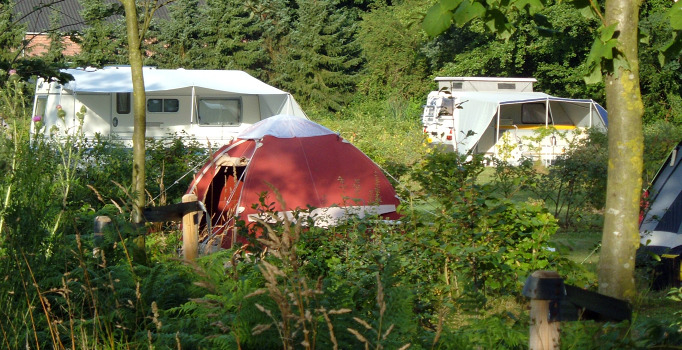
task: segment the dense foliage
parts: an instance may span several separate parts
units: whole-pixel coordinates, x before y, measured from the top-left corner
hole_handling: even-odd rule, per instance
[[[361,108],[366,99],[386,101],[397,98],[423,100],[434,75],[536,77],[538,90],[563,97],[591,98],[604,103],[603,85],[584,85],[582,78],[588,71],[585,62],[595,25],[565,3],[550,3],[534,16],[518,14],[514,21],[516,28],[506,42],[495,41],[485,29],[486,23],[475,21],[434,38],[425,35],[420,21],[430,4],[412,0],[367,2],[327,0],[311,2],[282,1],[178,0],[167,3],[165,11],[153,19],[148,38],[144,43],[145,63],[163,68],[240,69],[293,93],[309,112],[338,112],[348,108]],[[24,78],[40,72],[51,76],[58,65],[93,66],[127,63],[121,5],[116,3],[82,0],[82,13],[86,26],[81,32],[62,33],[57,15],[50,33],[66,34],[82,46],[82,52],[74,57],[60,57],[58,51],[64,46],[56,40],[46,61],[12,53],[22,49],[21,28],[11,14],[12,1],[6,2],[0,24],[4,30],[0,42],[7,49],[0,63],[0,69],[16,69]],[[664,13],[672,4],[666,0],[645,3],[641,17],[640,27],[643,37],[640,49],[642,93],[647,106],[645,121],[665,120],[678,125],[681,68],[678,60],[669,60],[661,67],[658,54],[672,36]],[[53,13],[61,12],[56,4]]]
[[[402,221],[390,224],[357,219],[327,230],[302,226],[303,220],[241,227],[244,233],[267,232],[252,244],[206,256],[193,263],[177,260],[180,239],[176,224],[146,225],[146,251],[136,251],[139,229],[129,224],[131,153],[113,140],[72,138],[54,142],[65,130],[43,130],[39,121],[31,122],[31,76],[56,74],[54,69],[68,65],[126,64],[121,21],[104,19],[122,12],[116,3],[82,0],[87,29],[71,38],[82,44],[83,53],[70,59],[59,55],[60,45],[56,42],[45,59],[18,56],[23,30],[11,15],[12,1],[0,1],[0,117],[0,230],[0,345],[5,348],[185,348],[224,349],[335,348],[409,349],[527,348],[527,301],[519,295],[525,276],[537,269],[558,270],[571,284],[594,287],[594,272],[566,257],[568,248],[552,240],[559,228],[587,231],[600,224],[606,167],[604,135],[594,134],[579,140],[549,168],[529,162],[484,168],[485,159],[438,152],[425,145],[419,122],[420,107],[435,75],[536,76],[539,90],[562,96],[603,99],[602,87],[586,87],[581,81],[584,57],[589,50],[590,23],[560,2],[549,4],[542,13],[555,27],[538,27],[536,21],[520,16],[516,32],[504,43],[493,43],[477,21],[435,39],[427,38],[419,23],[429,4],[416,1],[175,0],[168,5],[169,18],[155,18],[146,47],[146,63],[164,68],[241,69],[293,93],[310,115],[356,145],[392,175],[404,204]],[[647,108],[645,180],[651,180],[663,158],[681,137],[679,60],[658,67],[657,50],[669,36],[660,18],[671,2],[651,1],[643,9],[641,27],[650,42],[641,47],[643,93]],[[183,134],[147,143],[147,197],[149,205],[176,203],[207,154]],[[679,320],[636,320],[616,325],[587,322],[569,323],[561,338],[566,348],[653,348],[680,343]],[[113,219],[101,238],[93,236],[93,219],[102,214]],[[279,198],[273,193],[263,197],[262,211],[269,213],[268,203]],[[29,140],[29,128],[39,129],[42,136]],[[669,297],[679,301],[681,291],[674,289]]]

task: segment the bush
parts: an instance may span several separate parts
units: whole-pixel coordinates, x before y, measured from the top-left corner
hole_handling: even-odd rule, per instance
[[[432,223],[418,227],[413,236],[426,248],[436,253],[431,264],[450,276],[445,281],[451,295],[457,299],[466,300],[465,295],[480,301],[482,297],[512,294],[519,290],[527,276],[532,272],[539,269],[563,270],[573,268],[567,260],[561,258],[550,243],[550,239],[557,229],[557,221],[543,207],[526,203],[516,203],[497,194],[494,187],[476,182],[483,169],[483,158],[479,156],[470,157],[453,153],[442,153],[436,151],[420,164],[413,176],[421,183],[426,195],[438,201],[440,211],[431,217]]]
[[[682,141],[682,126],[676,125],[664,120],[659,120],[644,126],[644,168],[643,179],[644,187],[646,187],[651,183],[667,157],[677,144]]]

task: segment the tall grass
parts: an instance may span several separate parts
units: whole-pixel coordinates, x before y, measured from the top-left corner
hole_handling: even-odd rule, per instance
[[[0,179],[0,347],[42,349],[136,349],[140,348],[283,349],[399,349],[526,348],[527,339],[526,301],[519,294],[524,277],[534,269],[556,268],[573,281],[587,285],[591,275],[568,260],[566,251],[545,249],[554,242],[570,241],[576,236],[552,237],[557,226],[551,214],[535,203],[522,203],[506,198],[486,181],[479,181],[481,164],[434,152],[423,144],[416,101],[362,101],[336,116],[312,116],[356,145],[380,165],[402,179],[409,179],[418,191],[404,192],[404,218],[397,224],[353,217],[341,225],[326,229],[311,227],[304,209],[295,221],[280,217],[261,202],[261,212],[272,219],[243,225],[240,232],[252,238],[252,244],[212,254],[189,263],[177,259],[181,239],[176,225],[147,226],[146,254],[149,258],[141,265],[131,249],[138,232],[128,224],[130,167],[128,151],[105,139],[92,143],[55,144],[47,137],[29,140],[29,106],[15,90],[16,104],[10,106],[12,116],[0,139],[0,167],[8,174]],[[195,166],[205,160],[206,152],[175,139],[150,144],[149,203],[178,201]],[[625,345],[660,346],[679,340],[678,324],[668,321],[653,325],[609,326],[582,324],[566,328],[567,343],[582,347],[618,348]],[[100,242],[93,239],[93,218],[101,214],[113,218]],[[504,192],[512,197],[519,192],[511,176]],[[588,244],[569,247],[583,252],[594,247]],[[431,210],[414,210],[428,201]]]

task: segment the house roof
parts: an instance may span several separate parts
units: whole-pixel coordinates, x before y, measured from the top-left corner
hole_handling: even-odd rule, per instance
[[[26,25],[28,33],[45,33],[54,30],[63,33],[81,31],[87,26],[81,14],[83,8],[78,0],[17,0],[15,4],[14,11],[15,15],[19,22]],[[155,12],[155,17],[160,18],[168,18],[168,12],[167,7],[163,6]],[[50,25],[50,19],[54,13],[58,14],[60,23],[57,25]],[[107,18],[111,21],[115,21],[123,17],[117,15]],[[119,0],[102,0],[107,3],[119,3]]]

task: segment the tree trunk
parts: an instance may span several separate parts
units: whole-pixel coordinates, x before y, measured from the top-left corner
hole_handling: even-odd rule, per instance
[[[124,6],[126,17],[126,24],[133,88],[134,131],[133,132],[133,161],[132,180],[134,196],[131,216],[134,223],[142,223],[142,211],[145,205],[145,144],[146,122],[146,96],[142,69],[143,65],[143,60],[141,50],[141,41],[139,29],[137,12],[135,0],[121,0]]]
[[[639,244],[639,227],[638,223],[642,182],[643,158],[643,141],[642,124],[643,106],[639,84],[638,49],[638,23],[641,0],[606,0],[606,25],[618,22],[617,29],[618,49],[628,63],[628,67],[615,67],[613,72],[607,75],[605,80],[607,105],[609,113],[608,138],[609,152],[606,207],[598,275],[600,293],[617,298],[633,301],[636,291],[634,278],[635,254]]]

